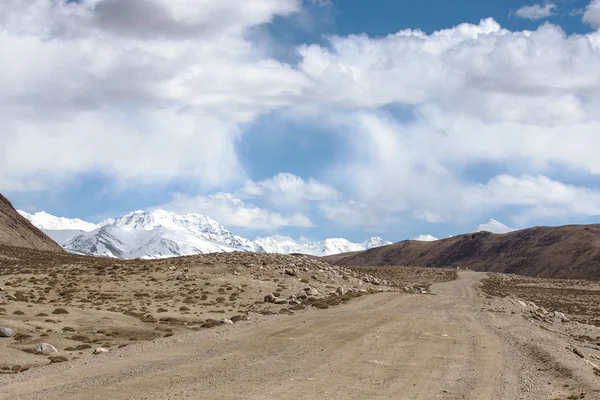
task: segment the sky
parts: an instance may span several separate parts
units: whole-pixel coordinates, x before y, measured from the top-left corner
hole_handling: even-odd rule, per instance
[[[397,242],[423,233],[441,237],[470,231],[491,217],[513,227],[599,222],[600,206],[600,0],[557,0],[548,2],[449,0],[114,0],[5,0],[0,10],[0,190],[17,208],[96,222],[133,211],[160,208],[183,213],[194,212],[209,215],[234,232],[249,237],[276,235],[315,240],[341,236],[358,242],[375,235]]]

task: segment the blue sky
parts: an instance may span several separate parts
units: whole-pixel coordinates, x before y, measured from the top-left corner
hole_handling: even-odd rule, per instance
[[[600,0],[566,0],[550,2],[495,1],[289,0],[226,0],[217,4],[207,0],[144,0],[59,2],[38,0],[26,3],[11,0],[0,18],[0,49],[8,61],[0,66],[1,118],[6,122],[0,134],[0,189],[18,208],[97,222],[138,209],[164,208],[179,212],[201,212],[213,217],[237,233],[251,237],[275,234],[316,239],[341,236],[357,242],[375,234],[394,241],[425,233],[440,237],[467,231],[491,217],[515,227],[597,222],[600,214],[600,164],[594,150],[600,143],[600,78]],[[41,75],[36,65],[49,65]]]

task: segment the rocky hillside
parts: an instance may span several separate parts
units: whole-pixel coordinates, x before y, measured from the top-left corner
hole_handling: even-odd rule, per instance
[[[61,247],[32,224],[25,218],[18,214],[10,202],[4,196],[0,194],[0,244],[19,247],[25,247],[40,250],[63,252]]]
[[[397,265],[419,267],[454,267],[469,268],[473,270],[517,274],[535,277],[600,280],[600,225],[573,225],[558,227],[538,227],[502,234],[494,234],[487,232],[471,233],[431,242],[406,241],[362,252],[323,258],[323,260],[342,266],[358,266]]]

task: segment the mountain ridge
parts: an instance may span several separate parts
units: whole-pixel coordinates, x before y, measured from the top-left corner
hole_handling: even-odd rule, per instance
[[[459,235],[433,242],[405,241],[357,253],[344,254],[321,258],[335,265],[347,267],[358,266],[397,266],[454,268],[459,267],[485,272],[509,273],[546,278],[599,280],[600,273],[600,223],[591,225],[571,225],[556,227],[537,227],[496,234],[485,231]]]

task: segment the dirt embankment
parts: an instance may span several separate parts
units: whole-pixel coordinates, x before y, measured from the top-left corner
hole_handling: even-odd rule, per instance
[[[461,235],[433,242],[404,241],[387,246],[372,249],[362,252],[323,258],[323,260],[342,266],[368,266],[399,265],[417,267],[436,267],[440,268],[455,267],[467,268],[477,271],[508,273],[537,277],[552,278],[600,280],[600,225],[574,225],[559,227],[538,227],[505,234],[495,234],[484,232]]]

